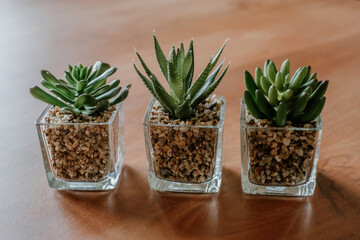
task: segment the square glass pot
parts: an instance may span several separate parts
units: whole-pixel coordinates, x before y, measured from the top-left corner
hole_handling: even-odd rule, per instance
[[[36,121],[36,125],[43,157],[48,182],[50,187],[62,190],[111,190],[115,188],[118,181],[123,166],[124,152],[124,108],[123,103],[119,103],[107,122],[99,123],[49,123],[44,120],[52,106],[48,105]]]
[[[253,126],[256,124],[248,124],[251,120],[248,116],[246,105],[243,98],[241,101],[241,117],[240,121],[241,141],[241,174],[242,188],[244,193],[251,194],[293,196],[308,196],[314,193],[316,182],[316,170],[318,161],[321,137],[322,127],[321,117],[319,116],[311,124],[306,124],[302,127],[289,127]]]
[[[176,192],[205,193],[213,193],[218,192],[221,184],[222,176],[222,165],[221,161],[222,153],[222,140],[223,126],[225,114],[225,98],[219,97],[222,102],[220,109],[220,121],[215,125],[205,126],[177,124],[168,124],[150,123],[150,119],[153,107],[156,99],[152,99],[149,104],[144,117],[143,125],[148,166],[148,176],[150,187],[154,190]]]

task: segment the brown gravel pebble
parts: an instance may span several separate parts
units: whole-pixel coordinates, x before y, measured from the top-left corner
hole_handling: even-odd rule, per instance
[[[109,141],[109,125],[88,125],[84,124],[78,125],[68,125],[55,125],[45,126],[44,131],[48,147],[51,157],[51,165],[56,178],[77,181],[100,181],[104,179],[112,168]],[[47,123],[103,123],[108,121],[117,107],[113,106],[106,111],[98,115],[81,115],[77,117],[71,114],[60,111],[60,107],[54,107],[50,108],[44,120]],[[114,130],[117,131],[120,117],[116,116],[113,124],[115,124]],[[117,137],[114,137],[113,142],[117,147]]]
[[[220,109],[223,102],[219,97],[213,95],[207,99],[197,107],[194,117],[185,121],[170,118],[168,113],[165,112],[160,103],[156,101],[153,106],[149,122],[157,124],[172,124],[179,125],[179,127],[169,126],[149,126],[150,132],[151,143],[153,150],[152,156],[153,160],[153,164],[156,176],[162,179],[183,182],[201,183],[211,179],[213,175],[216,155],[216,147],[218,136],[218,130],[211,128],[188,127],[187,125],[204,126],[215,126],[220,119]]]
[[[317,131],[287,130],[273,130],[247,129],[247,134],[249,147],[250,169],[249,168],[251,182],[258,184],[271,185],[294,185],[301,184],[308,179],[312,169],[312,165],[316,144],[316,137]],[[247,112],[247,116],[246,121],[248,126],[257,127],[272,127],[274,126],[270,120],[264,119],[256,119]],[[289,121],[285,127],[299,127],[312,128],[317,126],[315,122],[307,124],[293,124]]]

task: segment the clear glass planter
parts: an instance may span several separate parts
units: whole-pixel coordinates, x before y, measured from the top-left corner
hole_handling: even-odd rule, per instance
[[[123,166],[124,152],[124,106],[121,102],[112,113],[108,121],[101,123],[86,122],[82,123],[48,123],[45,118],[52,107],[51,104],[47,106],[36,121],[36,125],[43,157],[47,179],[50,187],[62,190],[87,190],[91,191],[104,190],[113,190],[116,186]]]
[[[154,190],[176,192],[205,193],[214,193],[219,191],[222,178],[222,165],[221,161],[222,153],[222,140],[223,126],[225,114],[225,98],[219,97],[223,103],[220,108],[220,121],[214,126],[208,126],[169,124],[159,124],[149,122],[154,104],[156,99],[152,99],[149,104],[144,117],[143,125],[144,131],[146,152],[148,165],[148,176],[150,187]]]
[[[241,101],[241,117],[240,121],[241,141],[241,175],[243,193],[252,194],[290,196],[311,196],[314,192],[316,181],[316,170],[318,161],[322,128],[322,122],[320,116],[311,124],[304,125],[304,127],[281,127],[257,126],[248,116],[246,105],[243,98]]]

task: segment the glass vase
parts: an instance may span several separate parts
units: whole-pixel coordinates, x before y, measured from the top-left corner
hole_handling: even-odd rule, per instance
[[[123,103],[119,103],[111,114],[108,121],[99,123],[92,122],[72,123],[56,123],[45,121],[49,111],[53,106],[48,105],[36,121],[36,125],[44,162],[46,174],[49,186],[61,190],[86,190],[90,191],[107,190],[113,190],[116,186],[123,166],[124,154],[124,108]]]
[[[156,99],[152,99],[149,104],[144,117],[143,125],[148,168],[148,178],[150,186],[153,190],[176,192],[203,193],[214,193],[219,191],[222,177],[222,165],[221,161],[222,153],[222,140],[223,126],[225,114],[225,98],[220,97],[222,104],[220,108],[220,119],[216,125],[202,126],[197,125],[175,124],[163,124],[150,122],[150,116]]]
[[[321,137],[322,125],[321,117],[319,115],[312,123],[292,126],[278,127],[273,127],[263,123],[267,120],[255,120],[248,112],[243,98],[241,101],[241,117],[240,121],[241,141],[241,179],[243,192],[249,194],[292,196],[311,196],[314,192],[316,181],[316,171],[319,155]]]

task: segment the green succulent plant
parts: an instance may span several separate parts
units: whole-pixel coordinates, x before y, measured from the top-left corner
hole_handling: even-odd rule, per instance
[[[65,71],[65,79],[67,80],[58,79],[47,70],[42,70],[41,74],[43,78],[40,82],[44,87],[48,89],[53,95],[46,92],[37,86],[30,87],[30,93],[36,98],[46,103],[60,107],[62,111],[71,113],[77,116],[81,114],[97,114],[106,110],[112,105],[117,104],[126,99],[131,85],[127,85],[121,93],[120,80],[118,79],[113,80],[110,84],[106,84],[107,78],[114,74],[117,69],[114,67],[110,67],[109,64],[98,61],[92,66],[84,66],[81,64],[74,66],[69,65],[69,71]]]
[[[227,39],[216,55],[212,57],[207,65],[193,83],[194,67],[194,61],[193,38],[185,55],[184,44],[182,42],[180,48],[175,49],[175,45],[171,50],[168,59],[166,58],[154,33],[153,32],[153,37],[156,56],[159,66],[170,88],[170,93],[168,93],[158,80],[158,78],[152,73],[143,60],[139,53],[135,50],[137,56],[140,62],[143,67],[148,78],[143,75],[138,69],[133,59],[133,65],[137,73],[152,94],[160,103],[165,110],[169,113],[171,117],[179,119],[187,119],[193,115],[198,104],[205,100],[215,89],[219,84],[223,78],[228,68],[230,63],[226,67],[216,79],[216,77],[224,63],[224,61],[212,72],[218,61],[227,41]]]
[[[314,120],[321,112],[324,106],[326,99],[324,95],[327,89],[329,82],[328,80],[318,82],[316,73],[311,74],[311,66],[300,67],[290,79],[290,60],[285,60],[282,64],[280,71],[277,71],[275,64],[269,60],[266,60],[264,66],[264,72],[258,66],[255,71],[255,81],[251,74],[247,71],[244,72],[244,76],[245,84],[247,89],[244,93],[244,97],[246,105],[250,113],[256,118],[261,119],[266,118],[273,121],[278,126],[284,126],[288,120],[297,123],[308,123]]]

